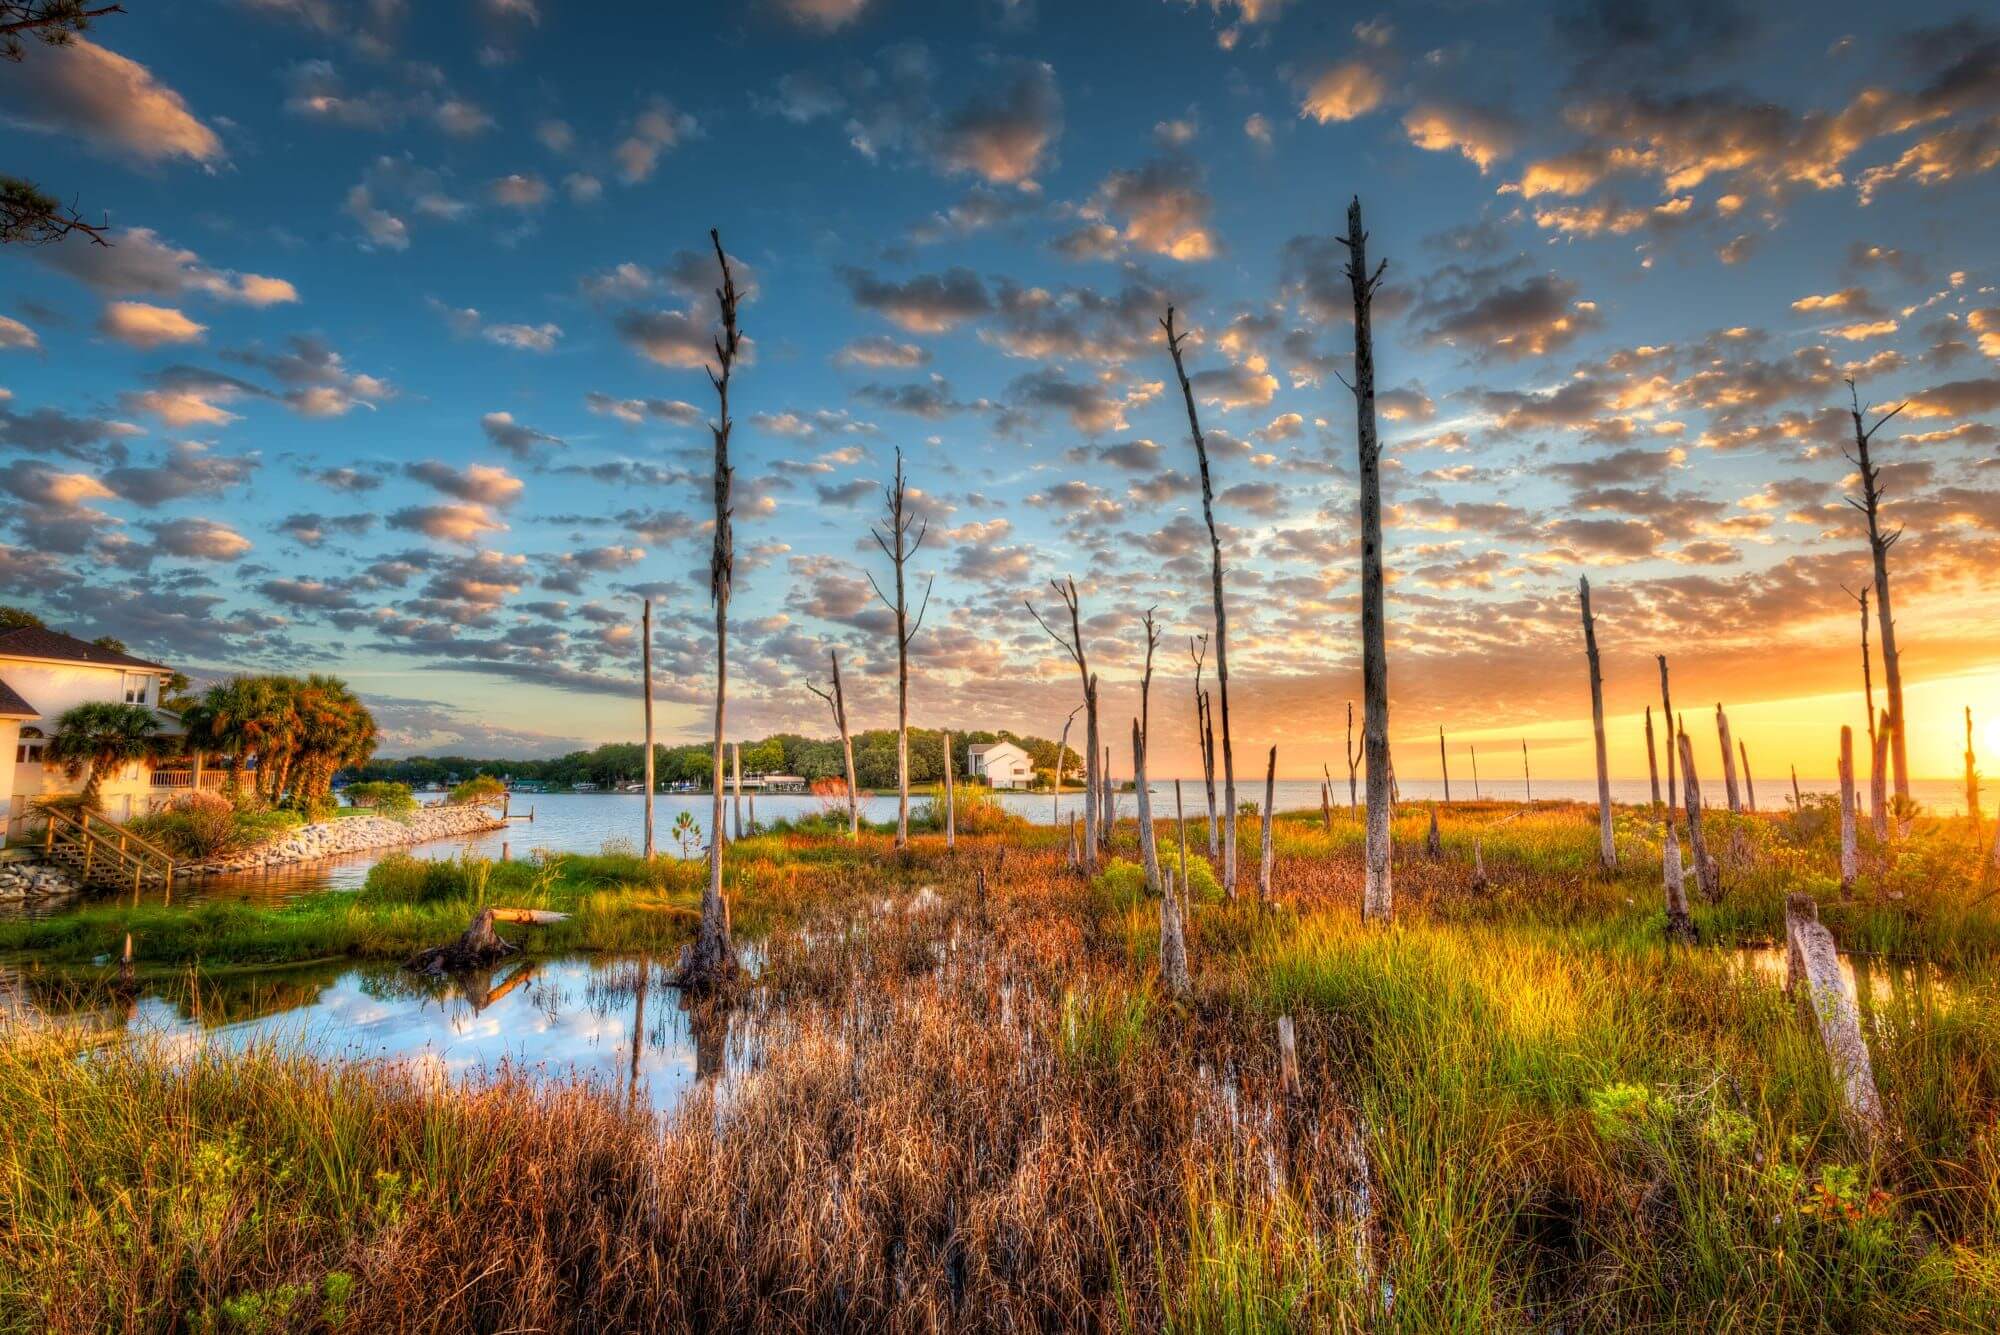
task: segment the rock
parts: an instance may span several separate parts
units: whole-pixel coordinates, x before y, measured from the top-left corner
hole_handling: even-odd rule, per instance
[[[254,869],[383,848],[400,847],[503,828],[506,822],[487,807],[473,804],[421,808],[402,821],[381,816],[355,816],[303,826],[271,843],[245,853],[188,866],[190,872],[201,874]]]

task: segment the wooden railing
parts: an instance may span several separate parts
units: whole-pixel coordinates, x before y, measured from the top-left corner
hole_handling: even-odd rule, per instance
[[[58,849],[71,850],[81,879],[87,884],[130,884],[136,894],[149,878],[170,889],[175,875],[175,859],[164,849],[95,812],[71,812],[49,806],[45,811],[44,854],[54,860]]]
[[[195,787],[194,774],[191,769],[155,769],[150,776],[152,788],[191,789]],[[206,769],[201,775],[200,787],[205,790],[218,790],[225,786],[228,776],[225,769]]]

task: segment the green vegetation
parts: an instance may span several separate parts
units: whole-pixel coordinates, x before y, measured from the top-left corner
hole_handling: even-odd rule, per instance
[[[252,800],[232,801],[224,794],[203,791],[186,794],[164,808],[129,820],[128,828],[180,858],[194,860],[213,859],[259,847],[283,836],[303,823],[304,818],[296,811],[265,807]]]
[[[249,791],[255,799],[273,806],[288,806],[317,819],[332,810],[331,783],[341,768],[362,763],[373,753],[377,738],[376,721],[344,681],[320,673],[301,678],[273,675],[236,677],[214,687],[184,710],[188,747],[226,758],[229,794],[242,794],[246,769],[250,772]]]
[[[353,807],[366,810],[373,814],[399,817],[414,811],[418,805],[413,791],[407,784],[382,781],[349,784],[345,790],[345,796]]]
[[[450,756],[379,760],[351,767],[348,773],[358,779],[397,781],[414,785],[453,784],[473,775],[489,774],[512,780],[530,780],[565,788],[580,782],[610,788],[642,780],[644,756],[642,744],[612,743],[549,760],[489,759]],[[740,743],[745,774],[786,773],[809,781],[845,777],[844,760],[838,738],[816,739],[794,733]],[[891,728],[854,734],[857,783],[863,789],[894,789],[896,782],[896,732]],[[952,731],[955,773],[968,788],[969,746],[1006,740],[1022,746],[1043,778],[1053,769],[1057,743],[1006,731]],[[681,746],[655,745],[656,777],[660,784],[706,786],[711,775],[712,751],[704,743]],[[937,784],[943,781],[942,734],[937,730],[910,728],[911,780],[914,786]],[[1073,746],[1067,753],[1066,781],[1074,787],[1083,762]]]
[[[72,777],[87,775],[79,803],[86,810],[95,811],[101,808],[100,788],[103,776],[136,761],[150,759],[162,753],[166,741],[156,733],[157,722],[151,711],[141,705],[104,701],[91,701],[72,707],[59,716],[47,746],[47,761],[60,766]]]
[[[505,801],[507,794],[506,784],[500,779],[490,775],[478,775],[456,785],[449,794],[449,800],[454,804],[495,804]]]
[[[654,1118],[619,1093],[503,1073],[456,1086],[417,1068],[319,1064],[298,1051],[110,1045],[56,1026],[19,1028],[0,1055],[0,1327],[82,1331],[116,1325],[334,1329],[1087,1327],[1196,1330],[1992,1329],[2000,1317],[2000,916],[1982,844],[1963,820],[1920,820],[1908,839],[1865,850],[1862,883],[1842,899],[1821,814],[1708,818],[1725,899],[1694,905],[1701,947],[1663,943],[1656,818],[1641,808],[1618,813],[1619,874],[1597,873],[1592,808],[1472,804],[1442,808],[1443,855],[1423,857],[1424,808],[1397,820],[1398,925],[1359,924],[1361,825],[1346,812],[1277,819],[1277,904],[1225,901],[1204,858],[1190,856],[1192,1002],[1170,1001],[1153,977],[1158,904],[1145,894],[1129,820],[1108,863],[1088,880],[1064,868],[1064,833],[1043,827],[917,840],[899,857],[883,835],[791,832],[741,840],[726,862],[734,922],[763,948],[750,1004],[680,1015],[700,1052],[754,1051],[758,1075]],[[0,924],[0,949],[75,961],[138,932],[142,965],[347,955],[397,958],[456,933],[480,904],[564,909],[569,922],[507,930],[530,951],[673,952],[699,899],[701,864],[610,855],[526,863],[386,859],[359,894],[315,896],[286,907],[95,908],[54,921]],[[1804,890],[1843,943],[1875,942],[1949,971],[1860,960],[1869,1045],[1889,1124],[1872,1143],[1846,1126],[1827,1060],[1773,975],[1732,947],[1779,934],[1785,893]],[[1277,1017],[1294,1020],[1302,1087],[1278,1094]],[[1489,881],[1473,884],[1475,840]]]

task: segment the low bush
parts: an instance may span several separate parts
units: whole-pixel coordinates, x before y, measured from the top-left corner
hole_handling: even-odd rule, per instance
[[[416,810],[417,804],[414,792],[408,784],[385,781],[369,781],[351,784],[344,790],[349,802],[353,807],[369,809],[383,815],[400,816]]]
[[[450,791],[449,800],[452,804],[492,804],[504,802],[507,794],[506,786],[499,778],[489,775],[478,775],[459,784]]]
[[[195,791],[175,800],[171,805],[127,822],[128,829],[180,858],[204,861],[254,849],[283,836],[301,823],[301,814],[290,810],[236,805],[220,792]]]

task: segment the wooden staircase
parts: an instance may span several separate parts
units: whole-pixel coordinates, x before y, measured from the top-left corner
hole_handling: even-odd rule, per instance
[[[83,884],[103,889],[130,890],[136,895],[148,884],[171,890],[175,872],[175,860],[165,850],[97,813],[65,811],[51,808],[44,811],[47,821],[42,845],[45,859],[66,869]]]

